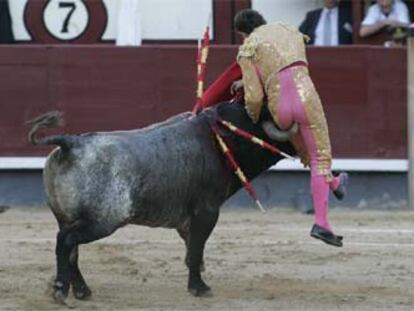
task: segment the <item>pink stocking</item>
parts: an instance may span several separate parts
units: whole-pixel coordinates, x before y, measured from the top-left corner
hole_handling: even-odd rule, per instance
[[[328,197],[330,188],[329,184],[326,180],[326,176],[320,175],[313,175],[312,173],[311,180],[311,185],[313,204],[315,212],[315,220],[316,224],[330,231],[332,231],[328,221]]]
[[[300,133],[310,159],[311,173],[311,189],[314,209],[315,211],[315,220],[316,224],[332,232],[331,228],[328,221],[328,198],[330,189],[336,190],[339,184],[339,178],[334,178],[331,183],[327,183],[327,176],[323,175],[319,171],[320,164],[324,161],[331,160],[322,158],[318,150],[317,143],[315,136],[316,129],[314,124],[310,122],[308,114],[305,109],[305,105],[302,101],[291,70],[287,69],[278,73],[278,78],[280,82],[280,95],[277,107],[278,115],[278,123],[281,128],[287,128],[294,122],[299,123]],[[324,173],[328,173],[326,170]]]

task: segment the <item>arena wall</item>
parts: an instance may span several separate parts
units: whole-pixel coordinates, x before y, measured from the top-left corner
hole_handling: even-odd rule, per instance
[[[208,21],[212,29],[211,36],[215,41],[216,26],[219,33],[230,26],[232,17],[237,10],[248,7],[261,11],[269,22],[278,21],[286,22],[295,26],[299,26],[307,11],[322,7],[322,0],[292,0],[288,1],[282,0],[198,0],[194,1],[178,0],[171,1],[161,0],[142,1],[134,0],[138,3],[136,16],[139,20],[141,35],[144,40],[193,40],[198,39]],[[47,8],[39,9],[35,8],[46,6],[39,1],[27,0],[12,0],[10,4],[10,11],[13,23],[13,31],[17,40],[26,42],[36,40],[33,36],[37,29],[44,26],[55,34],[59,33],[61,26],[69,12],[67,8],[58,6],[58,0],[51,0]],[[104,29],[99,40],[106,41],[114,41],[117,35],[118,20],[122,14],[120,0],[94,0],[100,7],[92,5],[87,6],[80,0],[69,0],[76,7],[69,22],[69,33],[80,31],[86,20],[94,23],[96,19],[103,18]],[[208,18],[210,14],[214,15],[214,22]],[[104,15],[96,14],[99,10],[103,11]],[[42,18],[45,23],[38,23]],[[223,20],[226,25],[222,29]]]
[[[37,156],[46,154],[46,150],[32,147],[27,142],[25,121],[45,111],[56,109],[64,111],[67,125],[62,131],[74,133],[80,132],[136,128],[145,126],[191,108],[194,102],[195,84],[195,47],[182,46],[145,46],[137,48],[124,48],[108,46],[21,46],[0,48],[0,93],[2,97],[0,156]],[[310,71],[324,103],[336,158],[407,159],[406,134],[406,50],[363,46],[334,48],[309,48]],[[213,80],[235,58],[236,48],[232,46],[213,46],[210,54],[207,83]]]
[[[188,45],[147,45],[137,48],[106,46],[44,46],[33,45],[29,46],[4,46],[0,48],[0,92],[1,96],[0,133],[0,205],[42,205],[45,199],[41,184],[41,170],[44,158],[51,149],[34,147],[27,143],[28,126],[25,122],[43,112],[58,109],[65,113],[66,125],[61,131],[73,133],[127,129],[142,127],[164,119],[172,115],[191,109],[195,98],[195,47]],[[334,163],[342,163],[337,169],[352,169],[352,184],[354,196],[341,205],[356,207],[401,207],[406,205],[406,160],[407,156],[406,113],[406,50],[402,48],[389,49],[369,46],[355,46],[336,48],[312,48],[308,50],[311,74],[323,100],[329,124],[335,158]],[[286,161],[281,172],[270,171],[255,183],[260,196],[267,206],[309,206],[307,171],[298,171]],[[211,46],[207,79],[207,85],[228,65],[233,61],[237,50],[236,46]],[[243,193],[229,201],[228,205],[251,206],[250,199]]]

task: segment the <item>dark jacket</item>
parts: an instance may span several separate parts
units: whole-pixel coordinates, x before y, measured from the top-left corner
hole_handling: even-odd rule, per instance
[[[349,31],[347,24],[352,26],[352,11],[347,7],[338,6],[338,40],[339,44],[352,44],[352,31]],[[300,26],[299,29],[302,33],[307,35],[311,38],[308,44],[314,44],[315,38],[315,34],[318,23],[323,9],[317,9],[307,13],[305,19]]]
[[[9,9],[9,5],[8,1],[0,1],[0,43],[9,44],[7,43],[12,43],[14,42],[14,38],[12,30],[12,23]]]

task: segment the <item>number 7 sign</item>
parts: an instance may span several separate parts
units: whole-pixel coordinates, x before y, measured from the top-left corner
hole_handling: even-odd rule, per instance
[[[70,32],[68,30],[69,21],[71,20],[71,18],[77,7],[76,4],[76,2],[60,2],[59,0],[59,8],[68,8],[69,10],[65,19],[64,20],[61,31],[61,33],[66,33]],[[74,27],[71,28],[75,30],[79,30]],[[90,17],[88,16],[87,16],[88,18]]]
[[[24,14],[26,27],[31,35],[33,43],[96,43],[100,42],[107,23],[107,12],[104,3],[100,0],[89,1],[85,0],[50,0],[46,1],[28,0]]]

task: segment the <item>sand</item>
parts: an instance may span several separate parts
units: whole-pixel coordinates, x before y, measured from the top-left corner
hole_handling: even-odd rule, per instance
[[[257,210],[230,208],[222,211],[219,222],[207,244],[205,254],[206,271],[203,276],[207,284],[212,287],[213,296],[209,298],[195,298],[186,291],[187,271],[184,263],[185,249],[183,243],[174,230],[154,229],[131,225],[121,229],[111,236],[80,248],[80,267],[93,295],[89,301],[78,301],[70,294],[68,304],[76,310],[357,310],[414,310],[414,211],[367,211],[336,209],[331,211],[331,221],[337,233],[345,236],[345,245],[342,249],[329,246],[309,237],[309,232],[314,216],[302,214],[294,210],[275,208],[263,215]],[[57,224],[52,214],[45,208],[13,208],[0,214],[0,310],[67,310],[68,308],[57,305],[46,292],[48,282],[53,278],[55,271],[54,249]]]

